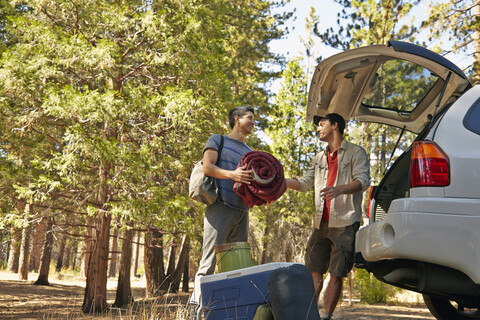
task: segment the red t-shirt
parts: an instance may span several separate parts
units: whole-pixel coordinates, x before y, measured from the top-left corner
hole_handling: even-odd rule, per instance
[[[327,182],[325,187],[330,187],[334,186],[336,179],[338,167],[337,152],[336,150],[331,156],[327,150],[328,175],[327,178]],[[325,202],[324,200],[324,205],[322,219],[328,221],[329,221],[329,217],[331,200],[326,200]]]

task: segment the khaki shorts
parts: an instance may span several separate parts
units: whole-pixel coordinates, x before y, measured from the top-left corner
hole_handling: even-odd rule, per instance
[[[346,277],[351,270],[354,262],[355,239],[355,235],[361,223],[357,222],[353,224],[345,227],[328,227],[328,221],[322,220],[319,229],[314,228],[310,237],[307,243],[307,247],[305,257],[305,265],[309,268],[311,272],[318,272],[324,274],[328,271],[336,277]]]

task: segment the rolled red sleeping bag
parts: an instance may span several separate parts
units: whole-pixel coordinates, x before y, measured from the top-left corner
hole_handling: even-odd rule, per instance
[[[274,201],[281,197],[287,188],[282,164],[272,155],[268,153],[259,151],[252,151],[247,153],[242,157],[240,162],[237,167],[247,165],[246,169],[254,171],[253,176],[254,180],[249,184],[235,182],[233,187],[235,193],[239,195],[246,204],[251,208],[256,205],[262,205],[266,203]]]

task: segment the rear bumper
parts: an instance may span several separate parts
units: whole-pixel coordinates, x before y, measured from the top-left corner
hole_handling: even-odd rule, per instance
[[[459,271],[439,265],[417,261],[401,259],[385,260],[374,262],[368,262],[364,260],[360,253],[356,253],[356,267],[365,269],[374,274],[377,279],[384,282],[406,289],[414,291],[431,296],[448,300],[454,300],[461,305],[476,308],[480,307],[480,285],[476,284],[467,276]]]
[[[480,227],[480,206],[473,206],[471,201],[463,199],[447,199],[448,205],[442,204],[443,199],[423,197],[425,198],[408,198],[394,200],[385,219],[374,223],[359,230],[356,236],[356,252],[360,254],[367,263],[379,262],[386,260],[404,260],[424,262],[454,269],[466,275],[476,286],[480,284]],[[469,207],[463,212],[462,207]],[[474,211],[469,209],[476,207]]]

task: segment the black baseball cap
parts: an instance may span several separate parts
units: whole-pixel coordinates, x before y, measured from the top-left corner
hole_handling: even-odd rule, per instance
[[[340,115],[336,113],[329,113],[329,114],[322,116],[315,115],[313,118],[313,120],[314,124],[318,126],[318,124],[322,118],[324,118],[329,119],[331,123],[337,123],[340,134],[342,134],[343,135],[345,127],[345,122],[344,118]]]

